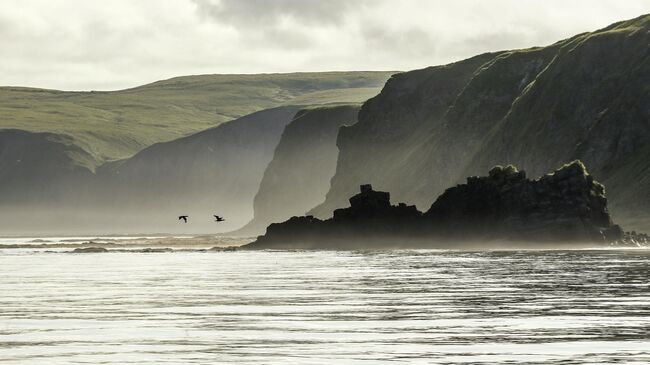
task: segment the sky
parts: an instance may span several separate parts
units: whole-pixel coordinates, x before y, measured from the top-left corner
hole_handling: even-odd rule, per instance
[[[595,30],[614,22],[650,13],[650,0],[347,0],[3,0],[0,6],[0,85],[37,87],[70,90],[116,90],[181,75],[225,73],[261,73],[344,70],[407,70],[456,61],[483,52],[546,45],[578,33]]]

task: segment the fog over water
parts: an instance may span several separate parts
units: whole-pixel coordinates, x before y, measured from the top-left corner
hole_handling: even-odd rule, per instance
[[[349,252],[313,251],[205,252],[69,254],[30,249],[0,249],[0,364],[72,364],[76,363],[133,364],[211,364],[218,363],[271,364],[352,364],[411,363],[504,364],[513,362],[543,364],[613,363],[644,364],[650,362],[650,299],[649,291],[650,255],[646,250],[512,251],[493,252],[407,251]]]

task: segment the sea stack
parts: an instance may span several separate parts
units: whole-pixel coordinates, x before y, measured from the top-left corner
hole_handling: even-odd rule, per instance
[[[467,178],[467,182],[448,189],[440,196],[425,213],[418,211],[415,206],[402,203],[391,205],[389,192],[374,191],[370,184],[361,185],[359,193],[349,199],[350,207],[335,210],[332,218],[323,221],[312,216],[294,217],[283,223],[271,224],[264,235],[244,248],[257,248],[346,249],[399,247],[428,248],[463,248],[468,242],[474,247],[493,247],[508,242],[509,246],[540,247],[549,245],[608,244],[620,241],[624,236],[623,230],[613,222],[608,212],[604,186],[594,180],[581,161],[575,161],[535,180],[529,180],[524,172],[511,165],[492,167],[487,176]]]
[[[524,172],[511,165],[505,167],[497,166],[490,170],[488,176],[467,178],[467,183],[448,189],[436,200],[425,214],[425,219],[435,234],[445,237],[460,238],[490,238],[529,241],[574,242],[607,242],[619,240],[622,236],[622,229],[613,223],[608,211],[604,186],[593,179],[581,161],[574,161],[536,180],[528,180]]]

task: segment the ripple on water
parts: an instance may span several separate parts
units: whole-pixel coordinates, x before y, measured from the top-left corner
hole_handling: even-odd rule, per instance
[[[481,364],[540,363],[573,364],[588,363],[650,363],[650,257],[643,251],[584,251],[508,252],[398,251],[370,252],[180,252],[160,254],[132,253],[106,253],[79,255],[25,252],[0,255],[0,364],[104,363],[109,364],[271,363],[314,364],[331,363],[360,364],[385,362]]]

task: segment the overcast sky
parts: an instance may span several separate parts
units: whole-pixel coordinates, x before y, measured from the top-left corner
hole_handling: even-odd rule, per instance
[[[246,73],[345,70],[406,70],[447,63],[487,51],[545,45],[577,33],[598,29],[614,22],[650,13],[650,0],[332,0],[3,0],[0,4],[0,85],[18,85],[73,90],[104,90],[125,88],[179,75],[214,73]]]

